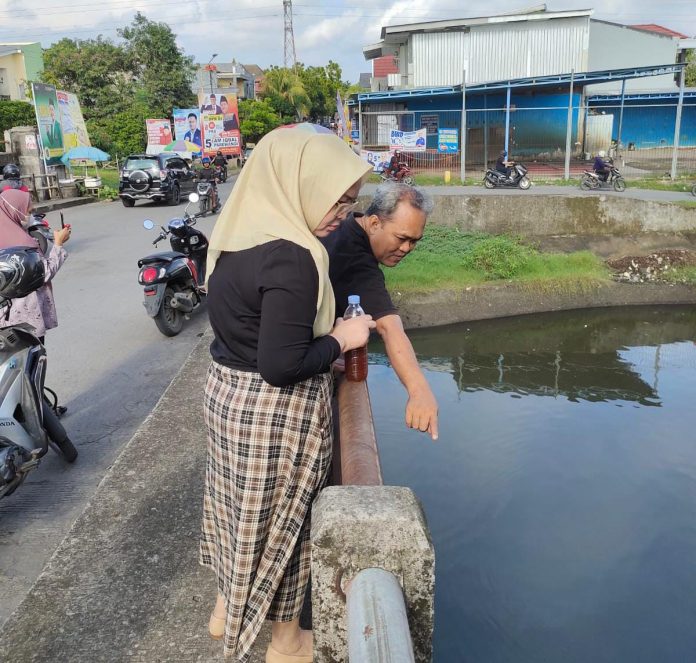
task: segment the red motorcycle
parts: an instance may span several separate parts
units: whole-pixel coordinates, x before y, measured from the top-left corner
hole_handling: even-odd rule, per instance
[[[412,186],[414,182],[413,181],[412,172],[409,166],[404,162],[398,162],[399,170],[399,174],[395,175],[388,170],[388,168],[383,170],[380,174],[380,176],[383,182],[400,182]]]

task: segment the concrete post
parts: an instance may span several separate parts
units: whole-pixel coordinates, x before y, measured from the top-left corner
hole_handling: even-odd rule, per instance
[[[571,76],[569,90],[569,99],[566,138],[566,149],[565,153],[564,176],[566,180],[570,179],[570,168],[571,146],[572,135],[573,115],[573,102],[574,74],[574,70],[571,70]]]
[[[466,166],[465,162],[466,158],[466,69],[464,69],[462,73],[462,98],[461,121],[460,152],[460,179],[462,184],[464,183],[466,172]]]
[[[675,124],[675,129],[673,145],[673,150],[670,175],[672,180],[676,179],[677,175],[678,155],[679,144],[683,103],[685,82],[685,67],[682,67],[680,75],[680,85]]]
[[[32,126],[20,126],[9,129],[10,145],[10,150],[14,156],[23,178],[27,178],[24,183],[27,184],[33,175],[40,175],[44,173],[44,163],[41,157],[40,142],[36,127]]]
[[[370,568],[380,568],[393,574],[399,581],[403,590],[415,657],[417,663],[429,663],[432,659],[432,640],[434,613],[434,550],[421,506],[411,490],[403,487],[385,486],[335,486],[324,489],[314,505],[312,512],[312,598],[315,663],[346,663],[348,659],[345,592],[349,583],[360,571]]]

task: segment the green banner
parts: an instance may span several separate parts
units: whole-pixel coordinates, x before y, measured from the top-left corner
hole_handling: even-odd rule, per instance
[[[55,87],[39,83],[32,83],[33,97],[43,154],[47,164],[52,165],[60,164],[60,158],[64,153],[64,147],[63,132],[60,119],[60,111]]]

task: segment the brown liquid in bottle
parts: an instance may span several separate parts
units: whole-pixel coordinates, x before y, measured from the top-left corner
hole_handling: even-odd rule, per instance
[[[344,358],[345,364],[345,376],[348,381],[358,382],[366,380],[368,373],[368,365],[367,346],[345,352]]]

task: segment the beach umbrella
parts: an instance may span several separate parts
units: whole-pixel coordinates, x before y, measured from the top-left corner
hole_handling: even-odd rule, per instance
[[[298,123],[283,125],[276,129],[295,129],[309,132],[318,133],[322,133],[333,134],[334,132],[330,129],[322,125],[311,123],[305,122],[301,122],[303,123]]]
[[[177,140],[168,144],[164,149],[164,151],[179,152],[186,152],[197,153],[201,152],[202,148],[198,145],[189,141],[181,140]]]
[[[97,148],[88,146],[80,146],[69,149],[61,158],[61,161],[66,164],[72,160],[88,160],[96,162],[108,161],[111,158],[109,154]]]

